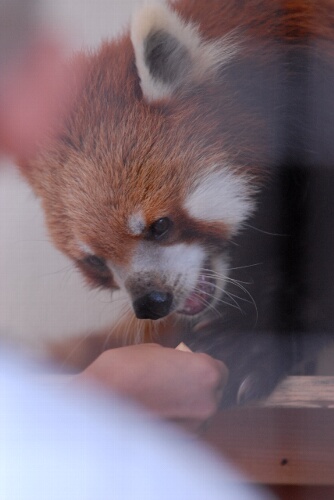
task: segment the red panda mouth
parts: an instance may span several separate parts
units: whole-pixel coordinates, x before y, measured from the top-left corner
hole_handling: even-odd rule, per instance
[[[183,306],[182,310],[177,311],[178,313],[187,315],[191,316],[196,315],[200,313],[209,307],[214,297],[216,287],[215,284],[215,280],[211,277],[203,273],[199,275],[199,277],[194,289],[187,298]]]

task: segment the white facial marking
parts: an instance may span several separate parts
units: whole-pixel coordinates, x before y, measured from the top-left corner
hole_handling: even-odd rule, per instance
[[[182,283],[185,287],[190,289],[195,285],[199,269],[204,263],[206,256],[205,250],[200,245],[194,244],[189,245],[185,244],[177,244],[166,247],[163,247],[150,242],[143,241],[139,243],[132,260],[126,268],[115,266],[110,260],[108,263],[112,269],[121,287],[124,288],[124,284],[127,279],[136,276],[146,276],[150,274],[158,280],[162,279],[168,284],[173,287],[178,276],[182,276]]]
[[[166,83],[153,78],[145,61],[145,41],[149,35],[155,32],[162,31],[172,36],[186,49],[190,56],[192,65],[188,78],[192,81],[206,80],[210,77],[220,68],[237,54],[239,45],[233,33],[225,36],[214,42],[204,42],[201,38],[197,27],[191,23],[183,21],[174,11],[170,10],[166,4],[151,1],[142,6],[133,17],[131,29],[131,38],[135,53],[137,70],[140,77],[142,90],[147,100],[152,101],[170,96],[176,87],[171,83]]]
[[[133,213],[128,219],[128,227],[131,234],[135,236],[139,236],[144,230],[146,226],[144,214],[140,211]]]
[[[194,244],[184,244],[182,243],[164,247],[146,242],[141,242],[133,259],[131,267],[131,273],[140,273],[152,271],[159,271],[165,275],[182,273],[186,271],[191,272],[195,274],[200,264],[205,259],[205,251],[200,245]]]
[[[137,251],[132,260],[128,275],[131,281],[137,283],[137,285],[145,287],[145,281],[148,281],[159,289],[170,291],[173,295],[173,310],[179,310],[188,296],[196,286],[200,271],[203,266],[206,259],[206,252],[199,244],[184,244],[182,243],[164,247],[153,244],[149,242],[142,242],[138,247]]]
[[[209,222],[223,222],[231,227],[232,232],[236,232],[239,228],[242,222],[251,215],[254,209],[254,202],[251,197],[253,189],[250,185],[251,181],[246,178],[233,173],[225,169],[219,169],[208,174],[200,179],[194,189],[188,196],[184,205],[190,216],[196,219]]]
[[[187,310],[189,315],[189,298],[192,297],[192,304],[196,301],[202,301],[203,307],[198,313],[204,312],[209,307],[214,308],[224,290],[228,273],[228,257],[220,255],[210,258],[203,247],[196,243],[188,244],[182,243],[164,247],[148,241],[143,241],[138,244],[137,249],[129,265],[125,267],[118,267],[108,262],[122,290],[128,294],[131,302],[137,296],[153,289],[172,293],[173,299],[171,312],[183,312],[188,300]],[[203,289],[203,284],[206,275],[213,280],[212,288],[208,287]],[[200,293],[202,298],[196,298],[196,293]]]
[[[206,311],[208,307],[214,308],[222,294],[225,287],[228,274],[228,257],[220,255],[210,258],[204,248],[198,244],[178,244],[165,247],[154,245],[148,242],[142,242],[138,247],[137,251],[133,258],[129,268],[123,276],[124,282],[130,283],[130,289],[126,289],[131,297],[133,288],[138,294],[138,290],[145,294],[147,284],[149,289],[157,285],[157,290],[167,291],[173,295],[172,311],[183,312],[184,308],[190,314],[189,308],[201,306],[198,313]]]
[[[88,245],[87,244],[80,241],[78,241],[77,245],[80,251],[86,255],[94,255],[95,253],[93,249]]]

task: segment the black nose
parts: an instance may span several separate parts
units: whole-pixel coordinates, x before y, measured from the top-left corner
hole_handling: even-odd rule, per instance
[[[151,319],[155,320],[163,317],[169,314],[173,298],[171,294],[169,293],[157,291],[153,291],[139,298],[134,301],[133,305],[136,316],[140,319]]]

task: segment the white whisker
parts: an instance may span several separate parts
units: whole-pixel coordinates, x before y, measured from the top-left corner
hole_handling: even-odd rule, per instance
[[[255,301],[252,295],[243,285],[244,282],[230,278],[225,279],[230,283],[234,285],[240,289],[250,298],[251,302],[253,305],[256,312],[256,323],[258,319],[258,309]]]

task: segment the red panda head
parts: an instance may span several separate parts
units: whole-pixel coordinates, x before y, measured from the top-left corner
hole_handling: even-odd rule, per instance
[[[227,273],[226,243],[237,231],[252,211],[255,172],[249,163],[240,160],[248,145],[233,133],[236,128],[222,81],[221,69],[238,49],[228,37],[218,41],[204,41],[196,27],[183,21],[174,11],[162,5],[145,7],[133,20],[131,35],[103,45],[97,53],[78,56],[85,68],[85,79],[79,87],[75,103],[62,132],[50,147],[40,153],[25,169],[25,173],[42,201],[50,234],[57,246],[73,260],[92,284],[112,289],[120,287],[127,292],[137,317],[157,319],[174,312],[194,316],[212,307],[221,295]]]

